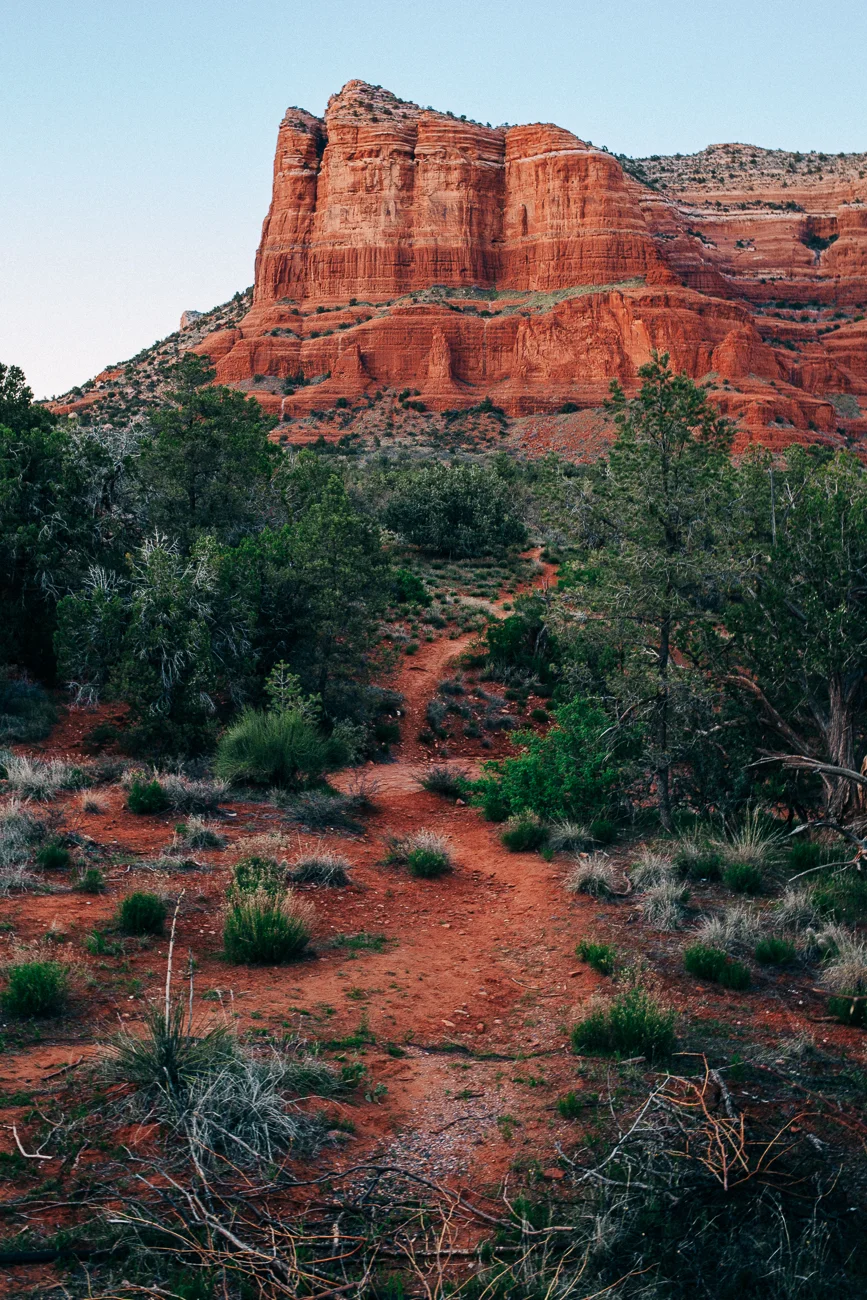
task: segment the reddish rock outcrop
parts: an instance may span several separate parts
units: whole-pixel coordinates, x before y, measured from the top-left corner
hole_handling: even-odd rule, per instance
[[[810,173],[794,182],[753,171],[740,192],[740,171],[721,172],[717,190],[692,183],[686,170],[656,189],[625,173],[616,158],[552,124],[491,128],[401,101],[382,89],[354,80],[330,100],[323,120],[291,108],[279,128],[272,199],[258,252],[253,307],[236,327],[207,336],[196,349],[212,357],[220,382],[254,386],[260,401],[286,419],[389,388],[412,388],[431,411],[471,406],[487,395],[514,417],[550,414],[567,402],[583,408],[600,404],[613,377],[631,389],[653,348],[670,352],[675,365],[707,383],[723,410],[741,420],[743,443],[760,436],[770,445],[843,433],[860,438],[867,408],[867,339],[856,306],[867,301],[867,185],[839,170],[821,186]],[[736,146],[718,146],[726,166],[735,167]]]

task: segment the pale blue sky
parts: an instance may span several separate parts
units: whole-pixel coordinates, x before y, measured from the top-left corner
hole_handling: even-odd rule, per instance
[[[709,143],[736,140],[765,146],[833,151],[867,150],[865,102],[866,0],[839,0],[832,6],[801,0],[620,0],[522,0],[357,0],[142,0],[2,0],[0,7],[0,360],[21,364],[38,396],[59,392],[171,331],[185,308],[209,308],[252,281],[253,257],[268,199],[277,124],[290,103],[321,114],[329,95],[353,76],[383,85],[405,98],[493,123],[551,120],[614,150],[636,155],[694,151]]]

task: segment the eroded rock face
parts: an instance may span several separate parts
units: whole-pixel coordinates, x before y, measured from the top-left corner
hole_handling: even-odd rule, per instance
[[[218,382],[246,384],[258,375],[279,383],[255,395],[286,419],[379,389],[411,387],[432,411],[473,405],[486,395],[512,415],[545,414],[568,402],[583,407],[600,404],[613,377],[630,389],[653,348],[671,353],[674,365],[707,382],[720,406],[743,423],[742,442],[765,433],[768,445],[844,431],[853,439],[867,433],[867,354],[867,336],[855,310],[867,294],[867,185],[834,179],[833,193],[805,184],[811,208],[794,196],[778,202],[771,182],[734,208],[711,196],[655,189],[626,174],[614,157],[550,123],[494,129],[407,103],[380,89],[355,80],[329,101],[324,120],[291,108],[280,125],[271,202],[258,252],[253,307],[237,327],[209,336],[197,348],[215,362]],[[806,294],[825,310],[848,303],[844,322],[828,327],[816,310],[773,312],[774,300]],[[850,395],[844,420],[838,395]]]

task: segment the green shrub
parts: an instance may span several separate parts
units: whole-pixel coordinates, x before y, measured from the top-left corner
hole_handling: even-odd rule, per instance
[[[297,788],[315,781],[328,766],[328,744],[315,725],[298,710],[294,709],[283,712],[268,712],[248,708],[220,739],[214,765],[216,774],[223,779],[236,783]]]
[[[729,957],[723,950],[696,943],[684,951],[684,965],[687,971],[695,977],[719,984],[730,989],[741,991],[749,987],[751,980],[749,969],[742,963]]]
[[[839,995],[828,998],[828,1012],[842,1024],[861,1028],[867,1028],[867,998],[854,996]]]
[[[566,1120],[575,1120],[579,1118],[587,1107],[596,1103],[598,1098],[596,1093],[580,1094],[571,1091],[558,1099],[556,1104],[559,1115]]]
[[[572,1048],[576,1054],[631,1056],[642,1055],[652,1060],[669,1056],[676,1044],[674,1011],[661,1006],[651,994],[638,985],[611,1001],[607,1009],[595,1011],[573,1027],[571,1036]]]
[[[139,815],[149,815],[163,812],[168,806],[168,799],[160,783],[156,779],[145,783],[137,778],[131,784],[127,799],[127,808],[133,813]]]
[[[462,557],[481,555],[523,544],[526,540],[526,529],[514,510],[515,495],[509,484],[493,471],[480,466],[433,464],[401,474],[384,514],[385,525],[421,548],[442,555]]]
[[[617,827],[613,822],[605,818],[598,818],[590,822],[589,829],[592,840],[603,845],[610,845],[617,839]]]
[[[800,838],[793,843],[788,855],[788,863],[793,873],[798,874],[819,866],[827,859],[827,851],[824,846],[809,840]]]
[[[547,723],[550,719],[550,716],[545,708],[535,707],[530,712],[530,719],[541,724]]]
[[[704,880],[716,881],[721,879],[724,863],[724,857],[720,851],[701,839],[687,837],[679,842],[673,857],[674,864],[681,875],[692,880]]]
[[[143,892],[134,892],[124,898],[121,902],[118,915],[118,926],[124,934],[141,936],[162,934],[167,911],[165,902],[156,895]]]
[[[611,825],[603,822],[603,813],[610,800],[612,789],[620,776],[621,764],[611,753],[609,721],[603,713],[579,697],[556,710],[554,723],[545,735],[529,732],[516,733],[514,743],[524,751],[515,757],[490,765],[490,770],[499,777],[500,796],[512,810],[530,809],[546,821],[563,819],[588,820],[596,818],[601,834]]]
[[[411,873],[420,878],[434,878],[452,869],[452,862],[447,842],[444,838],[424,828],[406,837],[390,841],[385,861],[391,864],[407,866]]]
[[[578,943],[576,950],[576,955],[578,959],[590,965],[597,973],[607,976],[613,974],[616,962],[616,950],[612,945],[583,940]]]
[[[754,895],[760,893],[763,887],[763,877],[760,869],[750,862],[735,862],[727,866],[723,874],[723,882],[733,893]]]
[[[378,745],[387,746],[398,743],[401,735],[399,722],[389,719],[379,719],[374,726],[374,737]]]
[[[225,913],[223,937],[225,955],[230,962],[244,965],[279,964],[299,958],[310,939],[312,914],[309,904],[288,892],[276,894],[262,888],[253,892],[241,894],[236,902],[230,904]]]
[[[430,765],[416,780],[423,789],[449,799],[457,799],[466,796],[469,785],[467,769],[458,769],[442,765]]]
[[[511,852],[521,852],[539,849],[547,842],[547,829],[534,814],[526,812],[509,819],[507,827],[501,834],[501,842]]]
[[[774,965],[781,966],[791,964],[796,958],[796,949],[790,941],[771,936],[761,939],[756,946],[754,955],[757,962],[764,965]]]
[[[3,1008],[8,1015],[17,1019],[44,1018],[59,1015],[65,1008],[69,995],[68,972],[64,965],[51,961],[31,961],[12,965],[7,972],[7,987],[3,995]]]
[[[80,874],[76,883],[76,889],[80,892],[95,895],[102,893],[106,887],[103,874],[98,867],[91,866],[87,868]]]
[[[69,851],[59,840],[55,839],[45,844],[38,852],[36,856],[36,862],[42,869],[58,870],[67,868],[70,864],[71,859]]]
[[[413,876],[426,879],[435,878],[448,872],[452,867],[447,853],[440,851],[418,847],[411,850],[407,857],[407,868]]]
[[[823,917],[840,923],[859,924],[867,917],[867,879],[854,869],[847,869],[824,877],[811,889],[810,894],[813,904]]]
[[[238,860],[233,867],[232,880],[227,892],[229,897],[233,899],[240,895],[263,891],[272,895],[279,895],[285,891],[286,866],[273,859],[252,855]]]
[[[393,585],[395,600],[400,604],[416,604],[426,606],[431,605],[431,598],[422,579],[417,574],[405,569],[397,569],[394,575]]]
[[[509,813],[508,805],[502,795],[498,785],[495,781],[488,780],[479,783],[475,788],[476,794],[485,820],[497,823],[507,820]]]

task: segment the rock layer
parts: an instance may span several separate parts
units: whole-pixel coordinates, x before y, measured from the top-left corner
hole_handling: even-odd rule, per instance
[[[825,190],[804,181],[803,192],[775,179],[733,198],[728,179],[716,193],[644,183],[608,153],[549,123],[495,129],[401,101],[382,89],[354,80],[330,100],[324,119],[291,108],[280,125],[271,202],[258,251],[253,308],[236,327],[209,336],[197,347],[216,364],[218,381],[252,388],[263,403],[286,418],[354,399],[372,390],[410,387],[432,411],[473,405],[487,395],[513,416],[554,412],[564,403],[598,405],[613,377],[630,389],[653,348],[670,352],[675,365],[707,383],[717,401],[743,424],[743,440],[759,435],[776,447],[793,438],[862,436],[867,424],[867,335],[857,307],[867,301],[867,182],[838,174]]]

